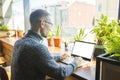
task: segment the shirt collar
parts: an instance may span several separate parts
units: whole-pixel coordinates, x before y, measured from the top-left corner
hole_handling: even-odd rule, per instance
[[[39,41],[44,39],[37,33],[31,30],[28,30],[27,34],[24,36],[28,37],[26,36],[31,37],[32,37]]]

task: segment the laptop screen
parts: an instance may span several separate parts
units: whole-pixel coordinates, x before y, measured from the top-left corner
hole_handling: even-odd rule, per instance
[[[72,52],[72,56],[73,55],[79,56],[90,60],[92,59],[95,46],[95,44],[93,43],[80,41],[79,42],[75,42]]]

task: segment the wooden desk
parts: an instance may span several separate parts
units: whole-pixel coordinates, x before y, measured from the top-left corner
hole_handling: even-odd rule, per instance
[[[76,69],[72,75],[73,76],[81,80],[95,80],[95,61],[94,61],[89,64],[82,67]]]
[[[77,68],[74,72],[70,77],[66,78],[66,80],[95,80],[95,64],[96,64],[94,60],[91,64],[83,66],[84,67]],[[0,38],[0,41],[1,45],[0,46],[2,46],[2,50],[1,50],[7,62],[7,65],[11,65],[10,64],[11,59],[12,51],[15,41],[18,39],[16,38]],[[62,53],[62,49],[55,47],[54,48],[52,47],[47,48],[51,51],[49,52],[58,53]]]
[[[15,38],[0,38],[0,44],[1,48],[0,51],[5,59],[6,63],[6,65],[8,65],[9,66],[11,62],[12,49],[13,49],[14,44],[17,39]]]

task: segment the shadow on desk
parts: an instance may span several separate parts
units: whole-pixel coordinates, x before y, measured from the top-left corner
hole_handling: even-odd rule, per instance
[[[85,66],[87,67],[79,68],[71,75],[73,76],[80,80],[95,80],[95,67],[91,66]]]
[[[95,62],[92,63],[88,65],[86,65],[82,67],[76,69],[70,76],[65,79],[66,80],[95,80],[95,64],[94,66]],[[50,80],[49,78],[48,80]]]
[[[91,63],[78,68],[73,72],[71,76],[67,77],[65,80],[95,80],[95,71],[96,67],[95,69],[96,63],[96,61],[95,61],[91,62]]]

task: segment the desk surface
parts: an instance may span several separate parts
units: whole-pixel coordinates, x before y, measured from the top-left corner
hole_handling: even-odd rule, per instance
[[[73,76],[80,78],[82,78],[84,80],[95,80],[95,64],[94,66],[95,62],[96,61],[92,62],[89,64],[79,68],[74,71]]]
[[[78,68],[73,72],[72,76],[73,76],[79,79],[84,80],[95,80],[95,64],[96,64],[94,60],[93,62],[92,62],[89,64],[82,67]],[[17,39],[18,38],[0,38],[0,41],[3,42],[4,42],[10,45],[10,46],[14,46],[14,44]],[[53,53],[62,53],[62,49],[61,48],[53,47],[48,47],[49,51]]]

